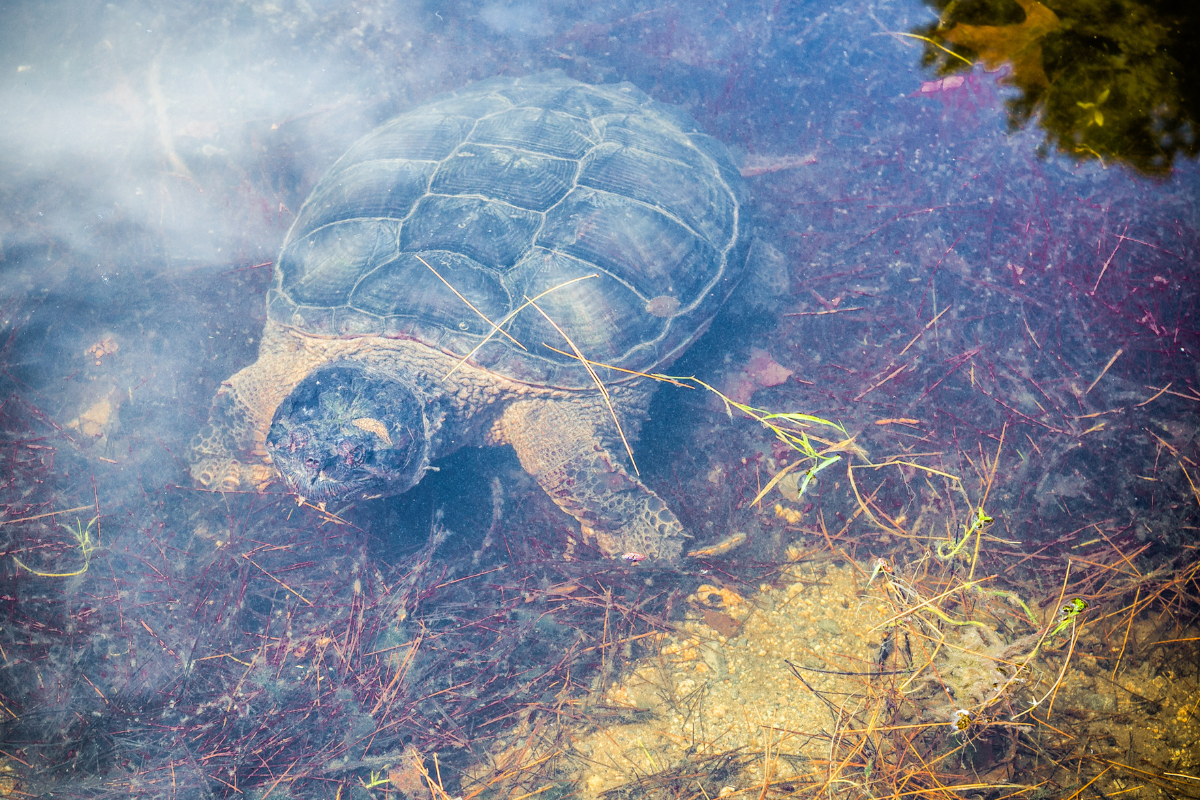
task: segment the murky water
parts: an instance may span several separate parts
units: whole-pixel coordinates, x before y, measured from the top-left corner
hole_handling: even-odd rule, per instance
[[[1183,45],[1196,23],[1168,9],[1017,3],[929,5],[895,2],[654,5],[630,3],[410,3],[10,4],[1,11],[0,154],[0,604],[0,794],[71,797],[217,797],[520,796],[612,789],[623,770],[637,795],[832,792],[875,797],[941,785],[1026,786],[1066,796],[1106,769],[1103,792],[1195,791],[1195,573],[1200,480],[1198,426],[1196,79]],[[282,483],[223,494],[193,484],[189,450],[223,381],[257,359],[274,260],[305,198],[338,156],[381,122],[476,80],[553,70],[594,85],[626,82],[685,113],[727,149],[747,188],[748,274],[706,333],[669,371],[711,386],[660,386],[634,451],[643,482],[663,498],[692,537],[678,566],[614,559],[593,548],[505,447],[462,449],[401,497],[300,504]],[[905,725],[934,732],[909,744],[830,745],[833,730],[812,731],[829,764],[795,739],[757,733],[735,743],[695,709],[737,707],[737,681],[792,679],[783,661],[851,676],[916,670],[924,676],[888,695],[874,682],[816,688],[858,696],[842,728]],[[805,613],[820,655],[759,643],[755,631],[827,575],[837,576]],[[827,719],[829,713],[799,684],[777,719]],[[974,651],[992,687],[968,698],[960,652]],[[1091,726],[1084,744],[1054,740],[1074,719]],[[1018,671],[1038,657],[1037,679],[995,678],[993,665]],[[842,427],[804,419],[754,421],[768,412],[802,413]],[[1073,596],[1088,607],[1052,635]],[[1058,676],[1068,702],[1039,704]],[[657,318],[678,308],[659,296],[648,308]]]

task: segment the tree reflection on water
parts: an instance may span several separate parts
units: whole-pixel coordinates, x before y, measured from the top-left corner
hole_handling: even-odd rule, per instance
[[[1200,35],[1193,5],[1167,0],[1012,0],[924,0],[939,13],[939,20],[913,31],[927,41],[922,63],[934,66],[940,76],[967,70],[977,61],[990,70],[1009,69],[1007,82],[1021,90],[1008,104],[1011,126],[1022,127],[1036,114],[1046,133],[1046,144],[1080,160],[1123,161],[1146,175],[1164,176],[1170,173],[1177,152],[1194,157],[1200,150],[1195,124],[1200,117],[1200,70],[1194,45]]]

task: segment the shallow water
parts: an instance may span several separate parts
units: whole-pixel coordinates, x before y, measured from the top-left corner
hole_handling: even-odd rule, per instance
[[[546,707],[573,708],[578,724],[622,722],[602,699],[624,660],[700,607],[685,600],[704,581],[722,580],[747,596],[790,575],[778,564],[822,556],[865,579],[880,556],[926,597],[985,573],[1053,618],[1063,580],[1092,604],[1091,673],[1119,678],[1126,652],[1101,652],[1129,621],[1135,646],[1161,660],[1140,689],[1175,668],[1171,693],[1196,686],[1183,641],[1195,636],[1195,592],[1144,606],[1156,587],[1194,568],[1198,514],[1196,261],[1200,183],[1187,124],[1189,73],[1171,87],[1153,57],[1171,55],[1166,18],[1131,15],[1146,32],[1128,75],[1052,31],[1013,42],[1027,9],[971,6],[957,24],[974,26],[975,66],[941,73],[922,59],[938,15],[926,4],[897,2],[696,4],[448,3],[138,5],[131,3],[10,4],[3,12],[0,154],[0,453],[3,758],[21,792],[62,796],[357,796],[415,789],[390,773],[411,745],[424,757],[441,752],[451,794],[470,794],[486,752],[546,739]],[[255,359],[273,260],[308,191],[347,146],[389,117],[477,79],[552,69],[590,83],[626,82],[686,112],[730,150],[750,191],[755,241],[748,278],[705,336],[672,368],[764,410],[810,414],[842,424],[859,449],[814,479],[803,496],[754,498],[798,453],[703,389],[661,388],[635,451],[645,481],[672,506],[703,552],[677,570],[613,562],[572,541],[579,533],[504,449],[460,451],[407,496],[364,503],[302,507],[282,488],[228,495],[197,490],[187,474],[188,446],[221,382]],[[1156,774],[1195,771],[1191,760],[1120,740]],[[1191,724],[1172,707],[1123,724],[1162,718],[1180,735]],[[1019,609],[998,626],[1013,640],[1027,634]],[[486,791],[515,797],[542,784],[494,783]],[[986,538],[970,539],[976,507],[990,515]],[[1166,109],[1140,129],[1135,106]],[[1064,19],[1092,19],[1085,10],[1050,6]],[[978,554],[936,558],[963,540]],[[1044,98],[1027,121],[1022,96]],[[775,653],[759,669],[782,670]],[[1146,100],[1132,85],[1163,92]],[[1016,67],[990,62],[1011,52]]]

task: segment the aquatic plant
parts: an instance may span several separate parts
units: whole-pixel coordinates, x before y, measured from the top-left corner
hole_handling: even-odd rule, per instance
[[[39,577],[63,578],[78,576],[87,571],[93,554],[98,547],[98,535],[97,542],[92,542],[92,533],[96,528],[99,516],[91,518],[85,527],[82,522],[77,519],[74,526],[60,522],[60,527],[66,531],[74,539],[83,562],[82,566],[73,571],[65,572],[58,572],[38,571],[23,562],[14,554],[13,559],[16,564],[30,573]]]

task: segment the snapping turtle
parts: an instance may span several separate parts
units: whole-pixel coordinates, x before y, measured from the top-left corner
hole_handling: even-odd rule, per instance
[[[221,385],[207,425],[193,441],[191,473],[201,485],[222,490],[266,484],[278,469],[293,492],[317,501],[350,494],[367,497],[401,493],[419,482],[433,460],[465,445],[510,444],[522,465],[603,551],[672,559],[680,553],[684,531],[665,503],[626,470],[619,428],[632,440],[645,413],[654,382],[636,374],[662,370],[703,332],[745,267],[743,185],[724,148],[678,110],[656,102],[629,84],[591,86],[548,72],[525,78],[498,78],[477,83],[394,118],[355,144],[324,176],[300,210],[276,262],[258,360]]]

